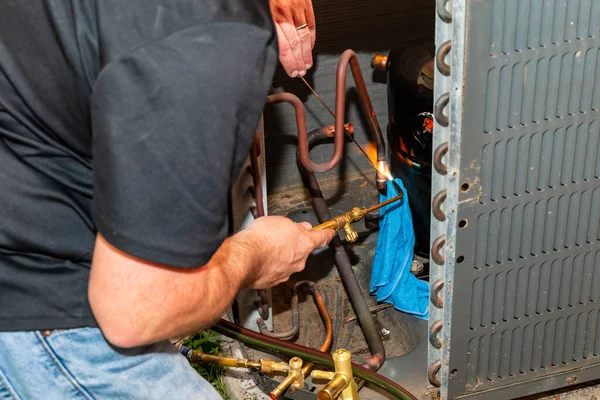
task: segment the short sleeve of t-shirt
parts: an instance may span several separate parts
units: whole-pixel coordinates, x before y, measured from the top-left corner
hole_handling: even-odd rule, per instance
[[[127,51],[103,65],[96,80],[91,97],[93,145],[93,217],[98,230],[113,246],[131,255],[151,262],[178,267],[197,267],[205,264],[226,237],[228,229],[228,201],[229,189],[249,151],[277,62],[276,40],[273,30],[251,24],[234,21],[213,21],[188,25]]]

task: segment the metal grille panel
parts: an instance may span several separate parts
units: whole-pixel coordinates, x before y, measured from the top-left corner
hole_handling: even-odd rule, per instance
[[[540,380],[568,371],[600,363],[600,157],[600,0],[502,0],[486,1],[454,0],[466,4],[464,39],[453,35],[452,41],[464,40],[464,54],[455,56],[452,62],[464,62],[462,115],[450,115],[450,119],[461,118],[461,143],[450,143],[450,150],[461,151],[457,181],[447,180],[447,187],[458,185],[457,203],[447,202],[446,209],[456,213],[456,237],[449,235],[445,246],[454,246],[444,266],[453,265],[451,314],[450,357],[445,366],[448,379],[441,389],[448,398],[472,395],[486,399],[507,398],[509,389],[523,395],[568,384],[563,378],[543,386]]]

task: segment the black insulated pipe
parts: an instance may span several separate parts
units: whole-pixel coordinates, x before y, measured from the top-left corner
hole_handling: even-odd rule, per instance
[[[350,260],[339,237],[336,235],[330,243],[330,247],[334,252],[337,269],[349,299],[372,355],[365,363],[364,367],[377,371],[385,361],[385,349],[377,327],[373,318],[352,268]],[[299,154],[297,154],[297,163],[304,183],[310,194],[314,211],[320,223],[330,220],[332,217],[317,180],[315,174],[305,169],[300,161]],[[333,137],[332,127],[324,127],[309,132],[307,137],[309,149],[319,140]]]

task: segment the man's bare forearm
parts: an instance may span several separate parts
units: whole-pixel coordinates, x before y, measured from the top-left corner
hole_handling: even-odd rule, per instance
[[[226,240],[207,264],[201,267],[192,269],[180,269],[149,263],[132,257],[114,248],[101,237],[97,238],[89,286],[89,300],[96,319],[108,340],[117,346],[124,347],[138,346],[188,334],[210,326],[215,322],[230,305],[236,295],[247,283],[260,261],[258,257],[260,244],[243,232]]]

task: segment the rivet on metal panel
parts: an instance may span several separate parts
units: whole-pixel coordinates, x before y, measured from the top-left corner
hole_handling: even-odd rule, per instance
[[[441,206],[444,201],[445,201],[447,196],[447,192],[445,189],[441,191],[433,198],[432,203],[432,212],[436,219],[440,221],[440,222],[444,222],[446,219],[446,214],[445,212],[441,210]]]
[[[446,93],[439,97],[435,104],[434,111],[435,118],[438,124],[446,128],[449,124],[449,120],[448,116],[443,113],[445,109],[449,103],[450,97],[449,93]]]
[[[440,278],[431,285],[431,291],[430,300],[433,305],[438,308],[442,308],[444,303],[442,298],[440,296],[441,289],[443,288],[444,284],[444,279]]]
[[[447,141],[439,146],[434,153],[433,159],[434,167],[438,173],[445,176],[448,172],[447,166],[442,162],[442,158],[446,155],[449,147]]]
[[[445,244],[445,235],[442,235],[437,238],[434,241],[432,245],[431,254],[432,259],[439,265],[444,265],[445,263],[445,258],[440,252],[442,248]]]
[[[434,323],[433,323],[430,329],[429,334],[429,340],[432,346],[438,349],[442,348],[442,342],[440,338],[438,336],[442,328],[443,324],[441,320],[438,320]]]
[[[437,374],[441,368],[441,361],[437,359],[428,369],[428,377],[429,381],[432,385],[436,387],[440,387],[441,383],[439,379],[437,378]]]
[[[447,23],[451,23],[452,21],[452,13],[447,8],[450,2],[450,0],[437,0],[437,11],[440,18],[443,22]]]
[[[446,63],[445,59],[451,49],[451,42],[452,41],[448,40],[441,45],[438,49],[436,56],[436,64],[437,68],[442,75],[446,76],[450,76],[451,70],[450,66]]]

